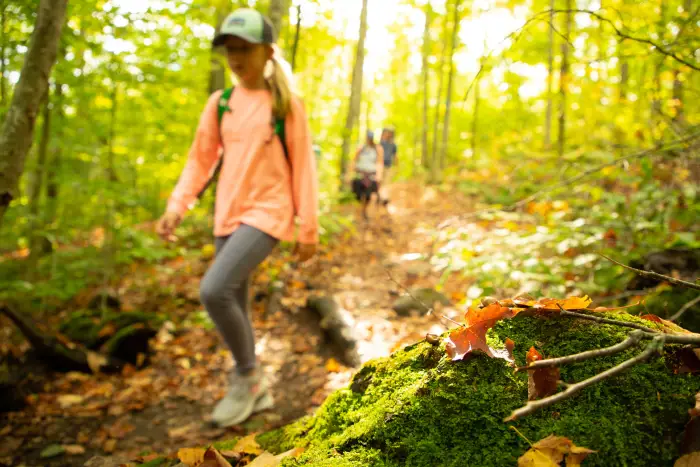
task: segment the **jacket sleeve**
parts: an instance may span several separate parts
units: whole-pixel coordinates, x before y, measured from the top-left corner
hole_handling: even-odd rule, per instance
[[[201,115],[194,139],[189,151],[188,159],[179,179],[168,201],[167,211],[182,215],[192,207],[198,195],[209,179],[220,153],[220,137],[217,106],[223,91],[217,91],[210,96]]]
[[[295,212],[299,219],[299,225],[298,242],[309,244],[317,243],[319,239],[318,214],[318,180],[315,156],[313,152],[311,133],[306,113],[302,101],[294,95],[291,105],[291,111],[286,119],[286,139],[292,170],[292,189]]]

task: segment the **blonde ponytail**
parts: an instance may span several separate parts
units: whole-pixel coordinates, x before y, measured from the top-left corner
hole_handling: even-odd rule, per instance
[[[267,78],[268,85],[271,91],[273,99],[273,113],[276,118],[284,119],[291,110],[291,100],[293,92],[291,67],[287,61],[282,57],[279,49],[275,44],[271,62],[272,68],[271,72]]]

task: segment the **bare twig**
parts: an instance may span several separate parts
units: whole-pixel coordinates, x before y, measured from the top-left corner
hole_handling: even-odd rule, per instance
[[[517,368],[518,371],[531,370],[541,368],[554,367],[566,364],[575,363],[599,357],[618,354],[625,350],[638,344],[645,335],[639,330],[632,331],[626,340],[618,344],[608,347],[579,353],[563,357],[535,361],[524,367]]]
[[[671,344],[679,344],[700,345],[700,334],[693,333],[683,334],[663,334],[659,332],[656,332],[652,334],[645,334],[645,338],[652,338],[656,336],[661,335],[665,336],[665,342]]]
[[[506,422],[513,421],[530,414],[540,409],[551,405],[571,397],[587,387],[617,375],[625,371],[631,367],[650,358],[653,354],[657,353],[662,349],[666,335],[657,335],[642,353],[632,358],[625,361],[618,365],[581,382],[569,385],[564,391],[548,397],[535,401],[528,402],[525,406],[512,412],[510,416],[503,420]]]
[[[652,278],[688,288],[696,290],[700,290],[700,285],[691,282],[685,281],[651,271],[647,271],[638,269],[624,264],[612,259],[605,255],[599,254],[603,257],[612,262],[629,270],[633,271],[638,274],[643,276]]]
[[[404,286],[393,277],[388,269],[386,271],[389,278],[393,282],[402,289],[415,301],[425,308],[427,315],[435,315],[439,319],[448,321],[461,327],[465,325],[456,321],[436,311],[433,307],[429,307],[422,301],[416,297]],[[449,327],[449,325],[445,327]]]
[[[696,298],[690,301],[683,306],[679,311],[669,318],[669,321],[674,321],[680,319],[685,312],[692,308],[699,303],[700,303],[700,296],[699,294]]]
[[[631,328],[640,330],[648,333],[657,334],[658,331],[638,324],[629,322],[604,318],[570,311],[561,309],[560,315],[566,316],[607,324]]]

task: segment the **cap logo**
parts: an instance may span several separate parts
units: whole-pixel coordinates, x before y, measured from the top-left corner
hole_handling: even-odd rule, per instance
[[[234,17],[230,19],[228,25],[231,26],[245,26],[245,19],[241,17]]]

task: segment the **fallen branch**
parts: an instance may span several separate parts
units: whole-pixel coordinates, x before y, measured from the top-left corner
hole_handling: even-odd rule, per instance
[[[608,257],[608,256],[601,254],[601,256],[614,263],[625,268],[645,277],[650,277],[662,281],[692,289],[700,290],[700,285],[691,282],[685,281],[651,271],[647,271],[639,269],[626,265]]]
[[[641,330],[636,330],[629,334],[626,340],[618,344],[608,347],[579,353],[563,357],[535,361],[526,366],[516,368],[517,371],[531,370],[541,368],[555,367],[561,365],[575,363],[598,357],[613,355],[620,353],[625,350],[638,344],[644,336]]]
[[[673,321],[677,320],[681,318],[685,312],[692,308],[699,303],[700,303],[700,296],[699,294],[696,298],[690,301],[683,306],[679,311],[669,318],[669,321]]]
[[[642,353],[632,358],[625,361],[618,365],[581,382],[573,384],[567,386],[565,390],[559,393],[539,400],[527,402],[525,406],[512,412],[510,416],[504,419],[505,422],[513,421],[530,414],[542,408],[546,407],[573,396],[585,388],[617,375],[625,371],[631,367],[650,358],[654,354],[660,352],[664,344],[666,335],[656,335],[653,340]]]
[[[658,333],[657,331],[651,328],[640,325],[639,324],[599,317],[570,311],[561,309],[560,314],[566,316],[598,322],[600,323],[627,327],[635,329],[654,334]]]

